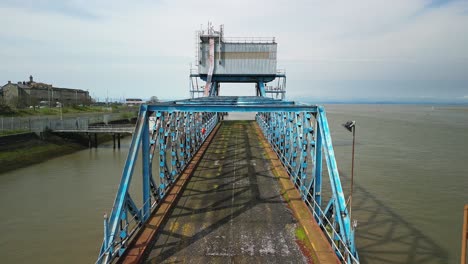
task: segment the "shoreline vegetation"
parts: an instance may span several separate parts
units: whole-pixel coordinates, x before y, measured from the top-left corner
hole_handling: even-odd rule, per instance
[[[10,171],[46,161],[53,158],[73,153],[77,151],[85,149],[89,147],[88,137],[84,134],[76,133],[59,134],[48,132],[42,132],[39,136],[28,129],[0,130],[0,174]],[[3,118],[49,118],[53,116],[63,116],[68,118],[82,116],[88,116],[93,114],[120,113],[122,120],[127,120],[132,123],[131,119],[135,117],[135,113],[139,108],[120,104],[111,104],[104,106],[78,106],[56,107],[47,107],[15,108],[0,103],[0,117],[3,126]],[[112,135],[102,134],[98,134],[97,137],[99,143],[112,140]],[[119,119],[118,122],[123,122]]]
[[[87,136],[78,133],[74,134],[60,135],[52,133],[43,133],[42,138],[33,133],[23,133],[0,137],[0,175],[9,171],[40,163],[56,157],[69,154],[88,148],[88,140]],[[98,135],[98,142],[105,142],[112,139],[112,135]],[[1,144],[2,139],[9,142],[6,144]]]
[[[45,117],[49,116],[72,115],[76,114],[109,113],[115,113],[133,111],[138,110],[138,107],[122,105],[118,104],[110,104],[107,106],[76,106],[54,107],[50,107],[18,108],[13,108],[9,106],[0,103],[0,117],[30,117],[43,116]]]

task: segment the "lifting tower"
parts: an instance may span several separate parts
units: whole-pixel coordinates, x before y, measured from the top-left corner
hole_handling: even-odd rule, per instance
[[[209,22],[207,30],[196,31],[196,54],[195,69],[191,69],[190,78],[190,90],[191,98],[203,96],[219,96],[220,89],[222,83],[254,83],[256,88],[256,96],[269,97],[279,99],[285,99],[286,77],[284,70],[277,70],[277,44],[274,37],[253,38],[241,37],[225,38],[223,25],[220,26],[219,30],[215,30]],[[199,86],[200,81],[206,82],[204,86]],[[272,82],[271,86],[266,85]]]

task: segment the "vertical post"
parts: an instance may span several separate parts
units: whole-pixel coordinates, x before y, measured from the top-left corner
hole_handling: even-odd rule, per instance
[[[88,135],[88,144],[89,148],[92,148],[91,138],[91,134],[89,132]]]
[[[316,121],[317,127],[316,125],[315,134],[315,145],[314,166],[313,170],[314,176],[314,186],[313,191],[314,199],[317,204],[317,205],[314,209],[316,213],[317,216],[320,216],[321,197],[322,181],[322,136],[320,132],[321,128],[319,124],[320,123]]]
[[[149,122],[147,112],[143,108],[147,106],[142,106],[141,111],[146,113],[142,115],[141,118],[144,118],[143,128],[141,134],[142,132],[142,140],[141,144],[142,148],[142,154],[143,186],[143,221],[146,221],[149,217],[151,203],[150,198],[150,182],[149,169],[150,151],[149,128]]]
[[[265,83],[263,81],[263,80],[257,83],[257,90],[258,88],[257,92],[258,96],[266,96],[265,87]]]
[[[104,215],[104,244],[106,248],[108,245],[109,234],[108,231],[108,217],[106,213]]]
[[[466,264],[467,262],[467,250],[468,230],[468,204],[465,204],[464,209],[463,229],[462,232],[462,242],[461,255],[461,259],[460,263],[462,264]]]
[[[118,144],[118,148],[119,150],[121,146],[120,141],[120,135],[118,132],[117,137]]]
[[[99,147],[98,146],[97,133],[94,134],[95,148]]]
[[[113,139],[113,149],[117,148],[116,147],[116,135],[114,134],[112,135]]]
[[[355,144],[355,134],[356,126],[354,126],[352,127],[353,131],[353,135],[352,152],[352,159],[351,178],[351,184],[349,206],[349,212],[350,220],[352,220],[352,197],[353,191],[354,173],[354,162]]]

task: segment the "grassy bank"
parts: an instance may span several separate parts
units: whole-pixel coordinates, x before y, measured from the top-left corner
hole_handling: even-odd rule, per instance
[[[0,136],[5,136],[10,135],[19,134],[27,132],[30,132],[26,130],[3,130],[5,131],[0,131]]]
[[[39,116],[57,116],[65,114],[72,114],[95,113],[115,113],[133,111],[137,111],[139,108],[132,107],[128,107],[125,105],[96,106],[68,106],[60,108],[58,107],[47,107],[41,108],[37,107],[33,108],[21,108],[16,109],[5,105],[0,105],[0,116],[9,117],[16,117]]]
[[[13,142],[7,146],[3,146],[0,149],[0,174],[16,169],[43,162],[52,158],[68,154],[88,148],[88,140],[85,135],[77,134],[72,134],[59,136],[54,134],[46,134],[45,139],[33,138],[19,142]],[[99,135],[97,141],[101,143],[112,139],[112,135]]]
[[[63,155],[72,153],[78,150],[83,149],[87,147],[74,143],[69,143],[61,145],[53,143],[47,142],[42,143],[44,144],[39,144],[26,148],[19,148],[11,150],[0,151],[0,173],[3,173],[12,170],[38,163],[45,161],[49,159]]]

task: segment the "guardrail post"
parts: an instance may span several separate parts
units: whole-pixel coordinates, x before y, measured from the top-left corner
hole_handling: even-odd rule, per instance
[[[148,115],[146,110],[146,106],[142,105],[140,112],[144,114],[140,117],[144,119],[142,133],[142,143],[141,141],[142,152],[143,186],[143,204],[142,221],[145,222],[149,217],[151,204],[150,195],[150,175],[149,171],[150,157],[150,152],[149,129],[149,124]]]
[[[468,230],[468,205],[467,203],[464,207],[464,216],[463,223],[462,238],[461,259],[460,263],[462,264],[466,264],[467,262],[467,250]]]

